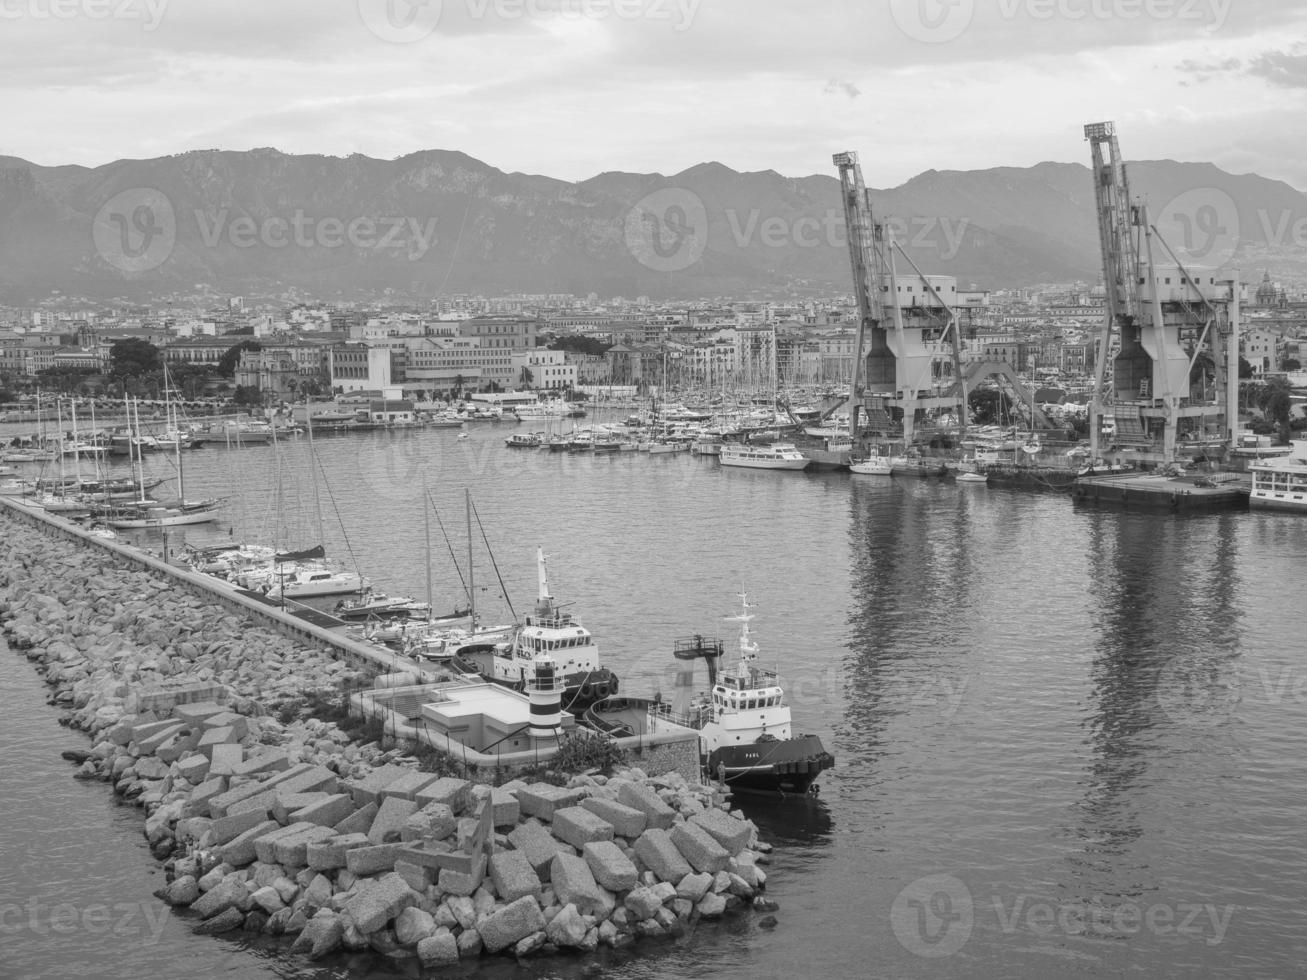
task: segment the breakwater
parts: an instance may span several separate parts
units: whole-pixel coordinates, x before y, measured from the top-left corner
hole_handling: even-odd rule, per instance
[[[169,873],[160,900],[182,909],[199,932],[245,931],[294,936],[295,947],[313,957],[362,948],[431,965],[485,953],[621,946],[637,938],[676,935],[695,923],[747,906],[769,913],[775,906],[764,897],[766,851],[752,823],[726,811],[712,788],[628,769],[611,779],[589,774],[563,784],[515,781],[496,788],[419,770],[404,748],[356,743],[341,725],[303,714],[271,716],[266,707],[308,688],[337,689],[359,681],[361,672],[326,648],[289,636],[132,562],[116,551],[68,541],[55,525],[31,524],[0,508],[0,622],[11,643],[39,667],[71,725],[91,735],[91,749],[76,755],[79,777],[111,781],[117,794],[145,808],[150,848]]]

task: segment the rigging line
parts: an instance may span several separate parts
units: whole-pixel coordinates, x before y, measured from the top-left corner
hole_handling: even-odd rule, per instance
[[[509,609],[511,620],[516,621],[517,617],[506,587],[499,570],[475,505],[473,503],[472,511],[477,523],[497,577],[503,597]]]
[[[456,571],[459,577],[463,592],[470,602],[471,598],[467,583],[462,572],[447,532],[439,515],[439,511],[435,506],[430,490],[427,490],[427,497],[431,505],[432,512],[434,513],[450,554]]]
[[[313,460],[316,469],[322,474],[322,482],[325,487],[334,512],[337,519],[350,561],[356,572],[359,572],[359,564],[353,551],[345,525],[329,483],[326,477],[325,469],[314,453]],[[315,479],[314,484],[316,489],[317,482]]]

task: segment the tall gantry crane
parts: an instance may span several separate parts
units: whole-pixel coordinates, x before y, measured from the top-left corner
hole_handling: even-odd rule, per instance
[[[959,323],[951,305],[956,299],[956,278],[924,275],[881,224],[875,222],[856,152],[835,153],[833,160],[839,174],[858,320],[850,401],[850,431],[856,442],[863,433],[897,435],[893,415],[901,415],[903,443],[911,444],[929,417],[951,412],[957,426],[965,432],[966,416],[960,357]],[[906,259],[914,274],[900,278],[896,270],[895,253]]]
[[[1096,340],[1094,381],[1090,410],[1091,454],[1099,458],[1103,417],[1109,413],[1115,420],[1115,445],[1133,451],[1139,462],[1167,464],[1219,455],[1231,444],[1237,422],[1238,354],[1238,277],[1229,278],[1216,270],[1187,269],[1150,221],[1147,204],[1133,200],[1113,122],[1085,125],[1085,139],[1091,143],[1092,169],[1106,293],[1105,315]],[[1164,252],[1172,264],[1159,263],[1158,253]]]

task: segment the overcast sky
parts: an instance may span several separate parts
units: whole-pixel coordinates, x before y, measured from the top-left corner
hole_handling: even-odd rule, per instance
[[[1307,189],[1307,13],[1291,0],[416,0],[31,0],[0,0],[0,152],[44,164],[98,165],[125,157],[150,157],[203,148],[274,147],[286,152],[393,157],[429,147],[463,151],[501,169],[579,180],[607,170],[673,173],[710,159],[740,170],[775,170],[789,176],[832,172],[831,152],[859,149],[869,185],[891,187],[926,169],[967,169],[1088,159],[1083,123],[1114,118],[1130,159],[1209,160],[1234,173],[1255,172]]]

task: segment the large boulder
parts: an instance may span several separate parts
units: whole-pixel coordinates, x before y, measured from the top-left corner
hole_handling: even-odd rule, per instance
[[[612,892],[625,892],[635,887],[638,875],[634,864],[621,849],[613,841],[600,841],[585,845],[583,855],[597,883]]]
[[[525,896],[491,914],[478,924],[477,931],[487,952],[496,953],[545,928],[546,924],[538,902],[534,897]]]

